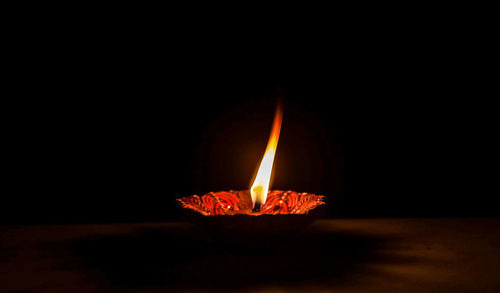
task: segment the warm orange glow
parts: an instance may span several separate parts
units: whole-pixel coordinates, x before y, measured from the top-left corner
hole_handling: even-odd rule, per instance
[[[278,142],[281,128],[282,120],[282,109],[278,106],[275,116],[269,140],[262,160],[258,170],[257,174],[253,183],[250,190],[252,201],[253,207],[257,203],[263,205],[266,201],[267,196],[269,188],[273,164]]]

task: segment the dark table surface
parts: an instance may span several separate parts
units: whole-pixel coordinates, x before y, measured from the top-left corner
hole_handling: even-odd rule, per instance
[[[343,219],[319,220],[295,235],[277,236],[264,245],[262,241],[253,242],[244,234],[240,243],[227,242],[200,228],[184,222],[168,223],[63,225],[43,226],[0,226],[0,292],[305,292],[500,292],[500,219],[473,218],[467,219],[444,219]]]

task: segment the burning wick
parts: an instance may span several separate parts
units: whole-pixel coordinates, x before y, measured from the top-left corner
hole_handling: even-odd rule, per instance
[[[272,128],[268,143],[265,152],[254,181],[250,189],[251,196],[253,207],[253,211],[257,212],[266,202],[270,183],[273,164],[278,142],[281,128],[283,112],[280,106],[278,106],[276,111]]]

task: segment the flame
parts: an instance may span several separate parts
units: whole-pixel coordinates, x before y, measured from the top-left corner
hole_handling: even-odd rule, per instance
[[[250,190],[251,192],[252,203],[255,208],[257,202],[262,206],[266,201],[269,188],[273,164],[278,142],[281,128],[283,111],[279,105],[275,115],[271,132],[267,146],[262,160],[259,167],[257,174],[253,183]]]

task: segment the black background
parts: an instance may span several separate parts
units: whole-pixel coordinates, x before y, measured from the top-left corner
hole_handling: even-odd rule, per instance
[[[161,41],[117,39],[107,33],[84,40],[65,34],[33,40],[33,47],[21,46],[17,66],[11,73],[17,80],[11,106],[6,107],[4,134],[6,183],[2,198],[2,223],[61,223],[177,220],[179,215],[175,198],[212,191],[247,188],[265,148],[278,94],[284,97],[284,121],[275,164],[274,188],[322,194],[327,197],[327,217],[385,217],[482,216],[499,215],[494,203],[496,195],[491,188],[496,113],[488,99],[492,98],[485,85],[493,80],[488,74],[489,62],[482,52],[488,45],[459,34],[437,32],[421,35],[403,30],[384,37],[378,34],[344,38],[323,36],[331,46],[300,39],[276,47],[272,45],[249,48],[251,41],[217,47],[203,39],[188,45],[166,37]]]

